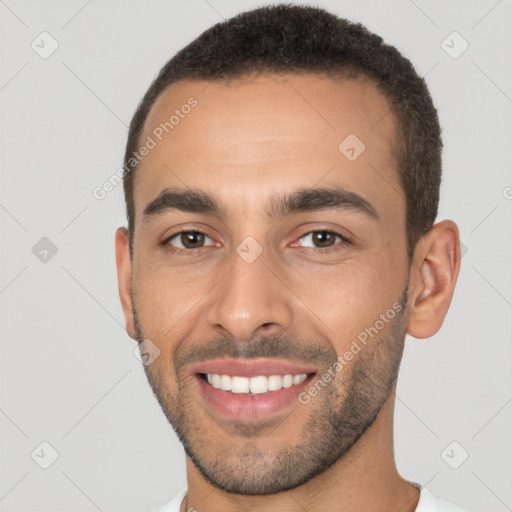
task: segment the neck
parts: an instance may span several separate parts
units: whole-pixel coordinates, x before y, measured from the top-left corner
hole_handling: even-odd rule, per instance
[[[275,510],[286,512],[325,512],[335,510],[342,512],[365,512],[369,510],[383,512],[391,510],[402,512],[414,512],[419,500],[419,490],[400,476],[395,465],[393,441],[393,417],[395,389],[392,389],[389,397],[381,409],[374,423],[345,455],[327,470],[304,484],[289,491],[263,496],[252,496],[232,494],[221,491],[205,480],[187,456],[187,477],[188,487],[187,496],[182,505],[181,512],[192,510],[200,512],[238,512],[242,510],[252,512],[261,512]]]

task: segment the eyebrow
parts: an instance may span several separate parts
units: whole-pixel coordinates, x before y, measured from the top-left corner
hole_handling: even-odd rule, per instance
[[[271,219],[281,218],[289,214],[310,211],[317,211],[329,209],[335,209],[360,213],[373,220],[378,220],[379,216],[373,206],[367,200],[355,193],[346,190],[338,186],[323,188],[303,188],[284,194],[273,196],[270,201],[270,209],[267,213]],[[152,218],[160,216],[174,210],[193,213],[201,213],[211,215],[223,220],[227,219],[227,211],[220,201],[210,194],[204,191],[194,189],[166,188],[152,201],[145,208],[143,214],[143,221],[148,221]]]

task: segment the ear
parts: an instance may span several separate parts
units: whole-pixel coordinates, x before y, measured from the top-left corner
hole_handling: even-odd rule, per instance
[[[129,238],[127,228],[121,227],[116,230],[115,238],[118,285],[119,294],[125,318],[126,326],[126,331],[131,338],[136,339],[135,323],[133,310],[132,297],[132,273],[129,246]]]
[[[419,240],[414,251],[414,256],[411,269],[408,307],[409,313],[406,333],[416,338],[427,338],[432,336],[440,329],[451,302],[460,268],[460,241],[458,228],[456,224],[448,219],[434,225],[432,229]]]

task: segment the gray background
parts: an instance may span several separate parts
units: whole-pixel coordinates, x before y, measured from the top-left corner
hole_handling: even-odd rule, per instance
[[[137,103],[153,77],[170,56],[212,24],[261,3],[247,0],[139,1],[0,1],[0,159],[1,169],[0,202],[1,261],[0,270],[0,511],[141,511],[166,502],[185,486],[184,451],[153,397],[140,363],[132,354],[136,344],[126,335],[117,290],[114,249],[114,228],[125,223],[122,186],[118,186],[100,202],[91,194],[121,166],[128,125]],[[395,442],[398,469],[407,478],[425,484],[433,493],[475,511],[512,511],[512,374],[511,370],[512,254],[511,218],[512,214],[512,68],[511,1],[330,1],[317,2],[341,16],[360,21],[398,47],[426,78],[439,111],[444,137],[444,179],[439,219],[450,218],[458,223],[466,252],[451,309],[440,333],[428,340],[408,339],[397,393]],[[469,48],[456,59],[447,54],[441,43],[455,30],[469,43]],[[49,49],[38,35],[47,30],[60,46],[45,60],[30,47],[33,40]],[[47,470],[37,465],[51,460],[51,449],[38,446],[46,440],[60,455]],[[459,52],[463,41],[451,37],[445,42]],[[58,248],[45,254],[44,236]]]

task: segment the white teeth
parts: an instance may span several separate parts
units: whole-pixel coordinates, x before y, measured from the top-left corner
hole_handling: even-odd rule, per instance
[[[306,375],[304,374],[300,374],[298,375],[294,375],[293,378],[293,383],[294,385],[298,384],[302,382],[306,379]]]
[[[249,393],[249,379],[244,377],[237,376],[233,376],[232,378],[231,376],[231,392],[236,394],[243,393]]]
[[[281,389],[283,386],[283,379],[281,375],[273,375],[268,377],[268,390],[271,391],[275,391]]]
[[[249,379],[249,384],[250,392],[254,394],[266,393],[268,390],[267,377],[265,376],[257,376]]]
[[[293,376],[291,375],[285,375],[283,378],[283,388],[288,388],[292,386],[293,384]]]
[[[220,389],[228,391],[232,390],[231,389],[232,384],[231,383],[231,377],[227,375],[221,375],[220,378]]]
[[[271,391],[275,391],[302,383],[306,380],[308,374],[286,375],[256,376],[251,378],[239,376],[234,376],[215,374],[206,374],[207,382],[215,388],[231,392],[237,394],[262,394]]]
[[[212,377],[212,386],[216,388],[220,388],[220,375],[218,374],[213,374]]]

